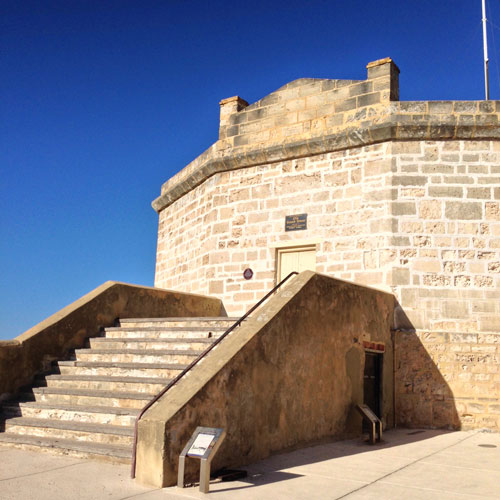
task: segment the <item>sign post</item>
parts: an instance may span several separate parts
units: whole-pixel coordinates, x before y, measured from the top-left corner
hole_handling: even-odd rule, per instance
[[[202,427],[197,427],[195,431],[179,456],[178,479],[177,487],[184,488],[184,482],[185,460],[188,457],[200,459],[200,481],[199,490],[204,493],[209,493],[210,475],[210,465],[212,460],[223,441],[226,435],[225,429]]]
[[[362,417],[369,423],[370,427],[370,443],[374,444],[378,441],[382,441],[382,422],[375,414],[367,405],[363,404],[364,405],[356,405],[357,410],[361,413]],[[378,428],[378,434],[377,431],[377,426]]]

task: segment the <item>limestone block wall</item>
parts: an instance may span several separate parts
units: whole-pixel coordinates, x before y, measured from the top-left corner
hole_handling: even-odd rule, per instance
[[[393,270],[393,288],[404,310],[414,328],[435,331],[479,332],[500,331],[500,141],[407,141],[393,144],[392,149],[395,170],[392,179],[395,199],[390,205],[394,224],[393,248],[397,253]]]
[[[382,287],[391,280],[394,251],[390,248],[391,182],[392,163],[389,143],[248,168],[217,174],[160,212],[158,248],[155,286],[164,288],[211,294],[222,298],[229,315],[241,315],[275,285],[276,273],[276,245],[288,243],[292,245],[307,241],[316,241],[316,271],[360,283],[375,284]],[[285,232],[285,215],[303,212],[308,213],[308,229],[304,231]],[[254,270],[254,277],[247,282],[243,277],[243,271],[248,267]]]
[[[500,331],[500,143],[492,141],[403,141],[369,146],[216,174],[160,213],[156,286],[222,297],[229,314],[242,314],[273,286],[276,276],[276,246],[314,241],[317,253],[316,271],[359,283],[372,285],[394,292],[404,312],[399,318],[400,326],[445,331]],[[308,229],[303,231],[286,232],[284,222],[286,214],[308,213]],[[248,266],[256,272],[251,281],[245,281],[242,273]]]
[[[500,432],[500,333],[468,333],[420,331],[418,332],[395,332],[395,359],[396,413],[398,425],[409,427],[427,427],[461,429],[485,428]]]

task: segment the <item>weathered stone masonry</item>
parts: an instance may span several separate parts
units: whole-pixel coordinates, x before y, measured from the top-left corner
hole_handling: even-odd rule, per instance
[[[241,314],[273,286],[276,278],[276,249],[283,246],[316,245],[316,271],[393,292],[399,303],[397,310],[397,400],[399,421],[411,425],[444,425],[449,407],[456,406],[462,426],[500,428],[500,373],[498,369],[500,351],[500,101],[440,101],[398,102],[398,68],[388,59],[369,64],[366,81],[307,79],[296,80],[250,106],[240,97],[221,101],[220,140],[165,184],[153,206],[159,213],[158,247],[155,286],[218,296],[230,314]],[[449,385],[450,393],[445,395],[421,374],[421,360],[415,353],[416,338]],[[308,213],[308,230],[284,232],[284,216],[297,213]],[[248,266],[256,272],[252,280],[245,281],[241,273]]]

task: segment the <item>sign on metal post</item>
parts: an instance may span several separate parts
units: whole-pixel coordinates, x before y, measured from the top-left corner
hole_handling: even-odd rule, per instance
[[[200,459],[200,483],[199,490],[204,493],[209,493],[210,475],[210,465],[212,460],[223,441],[226,435],[225,429],[202,427],[197,427],[179,457],[178,478],[177,487],[184,488],[185,459],[188,457]]]
[[[382,422],[375,414],[367,405],[363,404],[364,405],[356,405],[357,410],[361,413],[362,417],[370,424],[370,440],[371,444],[375,444],[376,441],[382,441]]]

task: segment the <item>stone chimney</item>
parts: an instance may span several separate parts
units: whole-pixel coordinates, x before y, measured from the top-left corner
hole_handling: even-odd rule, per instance
[[[220,120],[219,135],[219,139],[223,139],[227,136],[226,131],[231,125],[230,120],[230,116],[244,109],[248,106],[248,102],[238,96],[227,98],[220,101]]]
[[[367,63],[367,79],[373,81],[373,91],[381,91],[381,102],[399,101],[399,76],[400,70],[391,58],[386,58]]]

